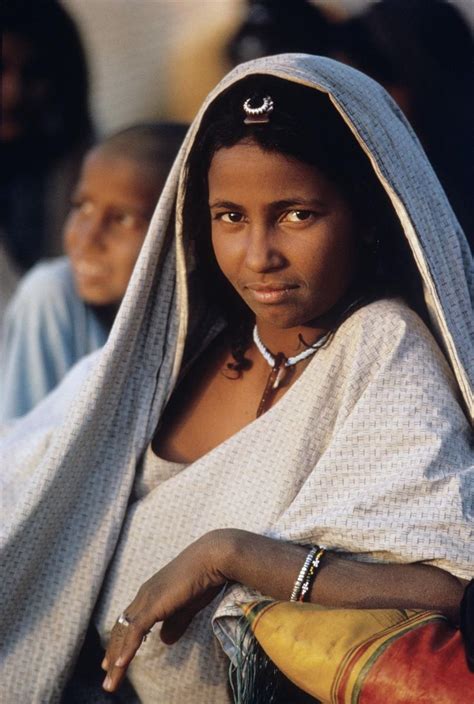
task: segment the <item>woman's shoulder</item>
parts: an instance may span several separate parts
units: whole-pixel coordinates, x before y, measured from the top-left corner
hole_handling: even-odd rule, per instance
[[[73,281],[72,271],[68,257],[58,257],[51,259],[46,259],[41,261],[32,267],[22,278],[19,284],[18,290],[33,288],[37,286],[42,287],[54,288],[72,285]]]
[[[426,417],[431,416],[437,427],[441,427],[441,416],[449,419],[445,421],[449,427],[456,425],[464,433],[466,420],[459,404],[460,394],[453,372],[437,340],[418,314],[401,299],[387,299],[374,301],[362,307],[347,319],[334,338],[339,377],[346,380],[346,386],[354,392],[354,398],[371,398],[374,404],[385,408],[385,414],[389,408],[399,408],[402,416],[408,408],[422,408]]]
[[[70,298],[76,297],[72,272],[67,256],[43,261],[35,265],[20,281],[10,303],[10,310],[17,312],[27,307],[39,308],[43,305],[53,306]]]
[[[407,304],[403,298],[399,297],[382,297],[368,302],[357,309],[351,317],[362,320],[368,317],[372,318],[373,316],[382,317],[393,323],[400,321],[417,321],[422,322],[420,316]]]
[[[382,367],[396,369],[418,369],[425,374],[430,370],[446,378],[451,378],[452,374],[446,359],[436,339],[421,317],[400,298],[383,298],[371,302],[361,307],[350,316],[340,328],[340,344],[351,350],[362,367]]]
[[[401,338],[419,338],[429,344],[436,344],[432,334],[423,320],[402,298],[381,298],[370,302],[360,307],[346,320],[341,329],[352,335],[358,331],[362,334],[370,335],[371,339],[378,343],[386,343],[390,344]]]

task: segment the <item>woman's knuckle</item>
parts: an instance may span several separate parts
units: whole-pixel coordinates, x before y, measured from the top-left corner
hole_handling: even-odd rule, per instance
[[[143,623],[143,619],[141,614],[138,614],[132,618],[134,619],[130,619],[129,625],[127,629],[127,633],[135,635],[142,632],[144,630]]]

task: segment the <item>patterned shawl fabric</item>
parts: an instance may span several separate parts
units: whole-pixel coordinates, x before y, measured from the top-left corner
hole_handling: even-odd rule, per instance
[[[466,579],[473,575],[473,475],[467,416],[473,413],[472,380],[474,376],[472,300],[473,272],[467,243],[433,172],[405,118],[380,86],[355,70],[327,59],[296,54],[271,57],[239,66],[211,93],[191,128],[159,202],[125,298],[105,348],[76,367],[57,390],[25,418],[4,428],[0,443],[3,493],[1,550],[0,623],[2,700],[5,704],[59,702],[91,619],[104,638],[141,583],[187,544],[210,528],[237,526],[296,542],[321,542],[356,559],[398,562],[425,561]],[[219,93],[237,80],[254,73],[274,75],[327,93],[366,153],[401,222],[422,279],[433,335],[402,302],[385,300],[368,305],[350,317],[276,406],[203,458],[183,470],[156,475],[141,461],[181,369],[185,344],[189,339],[205,344],[217,329],[208,311],[198,312],[194,296],[188,296],[188,273],[181,229],[184,182],[182,168],[205,110]],[[168,649],[152,633],[129,673],[141,702],[228,702],[225,655],[235,656],[235,621],[242,613],[238,604],[253,597],[235,585],[199,616],[179,643]]]

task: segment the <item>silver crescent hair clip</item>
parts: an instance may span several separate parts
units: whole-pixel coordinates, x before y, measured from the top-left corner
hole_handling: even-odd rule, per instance
[[[253,98],[246,99],[243,105],[243,109],[246,115],[244,122],[246,124],[261,124],[268,123],[270,115],[274,108],[274,103],[271,97],[267,95],[262,99],[261,104],[255,107],[253,106],[254,100]]]

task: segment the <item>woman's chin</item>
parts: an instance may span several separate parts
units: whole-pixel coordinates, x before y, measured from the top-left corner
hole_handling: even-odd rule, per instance
[[[308,327],[321,327],[318,323],[319,319],[325,313],[318,310],[302,310],[295,307],[288,307],[269,306],[262,308],[251,308],[255,314],[257,325],[261,325],[270,326],[280,330]]]
[[[280,330],[290,329],[300,327],[306,325],[306,317],[289,311],[277,310],[274,308],[270,311],[254,311],[257,325],[261,325],[270,326]]]
[[[117,303],[117,296],[112,295],[111,291],[103,290],[99,287],[83,286],[76,286],[78,295],[82,300],[85,303],[92,306],[103,307],[113,305]]]

